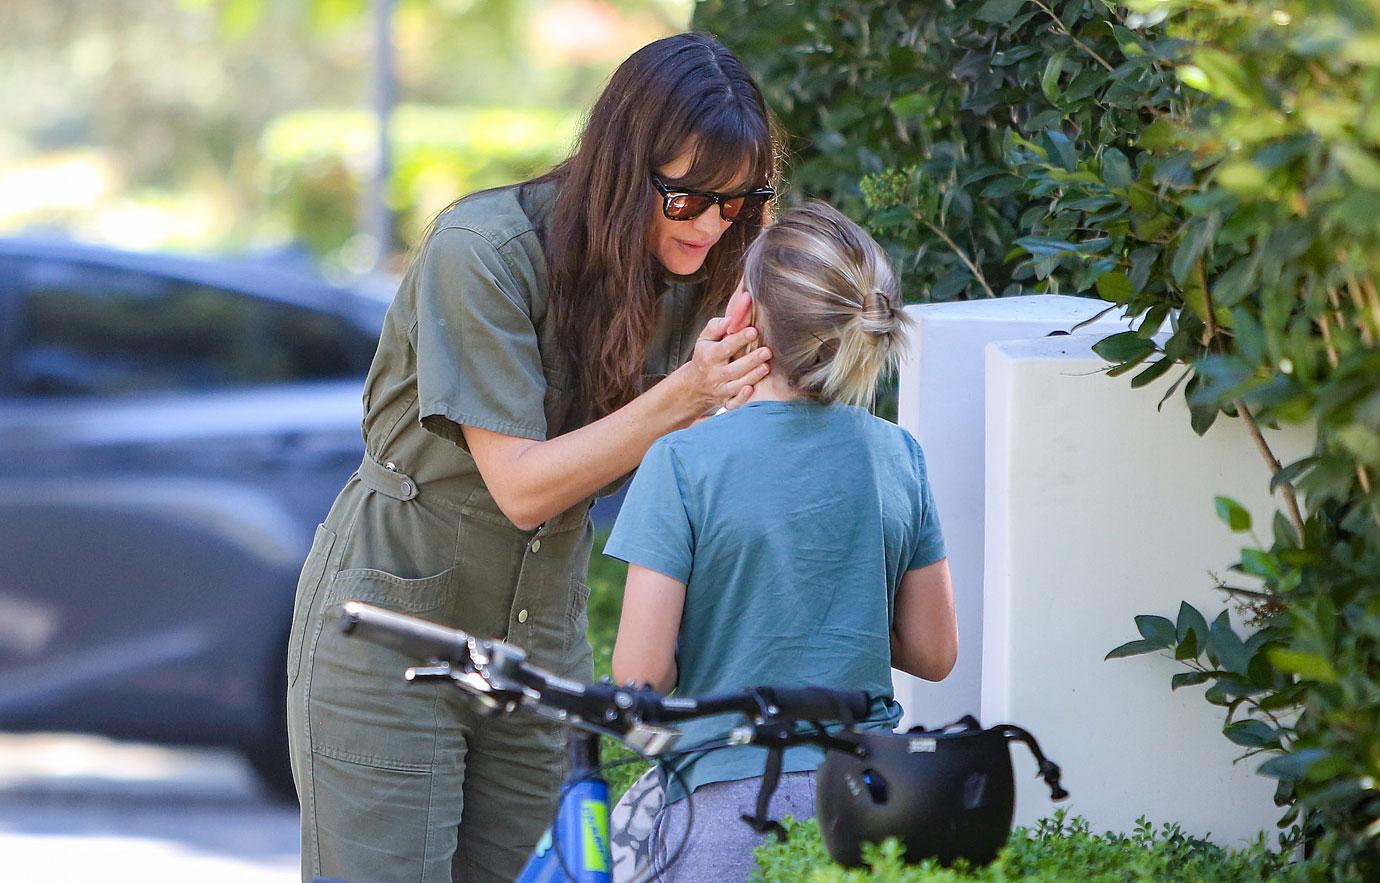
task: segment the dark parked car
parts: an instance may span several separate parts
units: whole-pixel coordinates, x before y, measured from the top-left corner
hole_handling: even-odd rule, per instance
[[[295,582],[316,525],[361,457],[361,389],[387,303],[264,263],[197,260],[30,239],[0,239],[0,730],[76,731],[160,742],[234,746],[242,749],[277,793],[291,795],[284,732],[284,661]]]

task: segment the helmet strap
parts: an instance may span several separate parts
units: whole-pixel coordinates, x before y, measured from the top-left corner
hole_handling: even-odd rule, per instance
[[[787,832],[781,824],[767,815],[771,798],[778,786],[782,769],[784,748],[780,745],[774,745],[768,749],[768,755],[753,816],[745,814],[740,817],[746,822],[759,834],[775,834],[779,841],[787,841]]]

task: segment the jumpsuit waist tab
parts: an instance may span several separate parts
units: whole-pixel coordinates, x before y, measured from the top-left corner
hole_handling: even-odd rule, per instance
[[[391,462],[382,464],[366,453],[358,470],[359,478],[364,485],[372,490],[402,501],[411,500],[418,495],[418,484],[408,475],[402,472]]]

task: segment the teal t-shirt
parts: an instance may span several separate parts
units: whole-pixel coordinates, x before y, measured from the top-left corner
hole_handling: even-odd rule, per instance
[[[908,432],[857,407],[796,400],[754,402],[658,440],[649,450],[631,484],[604,553],[672,577],[688,587],[677,644],[678,695],[689,696],[728,692],[755,686],[817,686],[863,690],[883,698],[868,723],[895,728],[901,709],[891,698],[890,631],[896,590],[904,573],[942,560],[946,552],[920,446]],[[761,776],[766,758],[765,748],[741,746],[678,759],[674,764],[689,791],[709,783]],[[741,719],[731,715],[682,725],[681,748],[725,735]],[[803,745],[786,751],[784,772],[814,770],[823,759],[819,750]],[[667,800],[683,798],[684,790],[672,776]]]

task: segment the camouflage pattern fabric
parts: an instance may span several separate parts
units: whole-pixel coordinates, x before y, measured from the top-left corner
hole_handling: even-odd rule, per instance
[[[634,783],[612,809],[610,819],[610,847],[613,859],[613,883],[636,883],[650,878],[653,864],[654,834],[664,801],[664,790],[659,769],[653,766]]]

